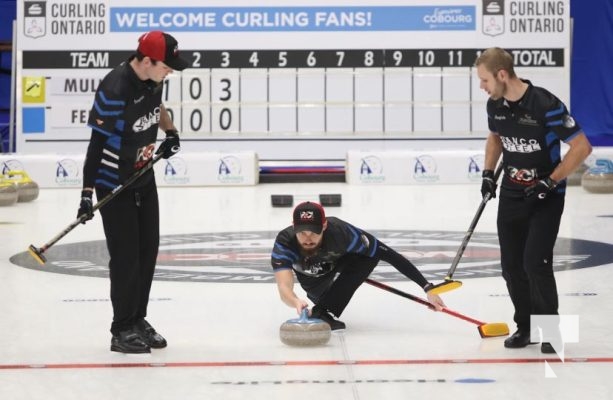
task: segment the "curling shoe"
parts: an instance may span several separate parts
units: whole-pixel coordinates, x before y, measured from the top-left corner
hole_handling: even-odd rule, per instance
[[[320,319],[327,323],[332,331],[345,329],[346,327],[345,323],[339,320],[334,318],[330,313],[318,306],[314,306],[311,313],[311,317]]]
[[[123,331],[116,335],[113,335],[112,337],[110,349],[111,351],[129,354],[151,353],[150,346],[143,341],[138,333],[133,330],[126,330],[128,331]]]
[[[144,319],[137,321],[134,327],[134,331],[139,334],[141,338],[146,344],[152,348],[157,349],[164,348],[167,346],[167,342],[165,338],[161,335]]]
[[[530,341],[530,331],[518,330],[516,332],[504,341],[504,348],[523,348],[531,344],[536,344]]]

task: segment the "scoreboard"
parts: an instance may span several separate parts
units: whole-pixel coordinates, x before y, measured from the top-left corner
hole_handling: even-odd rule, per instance
[[[348,150],[413,148],[428,143],[480,140],[488,133],[484,106],[488,96],[480,89],[473,63],[484,47],[502,46],[513,54],[519,75],[551,90],[565,101],[569,101],[569,1],[480,0],[392,1],[387,3],[360,1],[314,2],[309,6],[294,7],[291,1],[271,1],[247,7],[227,1],[201,8],[198,1],[177,0],[170,6],[148,6],[149,2],[109,0],[85,3],[48,0],[19,2],[18,10],[19,28],[18,55],[18,151],[29,153],[56,151],[84,151],[91,132],[85,125],[96,87],[105,74],[133,54],[140,33],[159,28],[177,37],[182,56],[191,62],[189,69],[171,74],[164,83],[164,102],[189,149],[254,150],[264,159],[342,159]],[[91,33],[67,29],[87,19]],[[34,20],[43,32],[27,34]]]

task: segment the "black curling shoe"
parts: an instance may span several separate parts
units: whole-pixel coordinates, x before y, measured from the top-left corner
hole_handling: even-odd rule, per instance
[[[126,330],[128,331],[123,331],[116,335],[113,335],[110,348],[111,351],[129,354],[133,354],[150,353],[150,346],[143,341],[138,333],[133,330]]]
[[[529,345],[534,343],[530,341],[530,331],[517,330],[516,332],[504,341],[504,347],[509,348],[523,348]]]
[[[330,313],[323,309],[315,305],[312,310],[311,317],[320,319],[327,323],[330,327],[332,331],[339,330],[347,328],[346,327],[345,323],[341,321],[334,318]]]
[[[157,349],[164,348],[167,346],[167,342],[165,338],[156,331],[146,320],[142,319],[136,323],[134,327],[134,331],[139,334],[141,338],[146,344],[152,348]]]

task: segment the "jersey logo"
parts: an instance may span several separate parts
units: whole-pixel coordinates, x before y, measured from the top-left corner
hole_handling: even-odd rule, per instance
[[[536,139],[529,139],[512,137],[508,137],[500,136],[504,149],[510,152],[521,153],[531,153],[541,151],[541,147],[539,143]]]

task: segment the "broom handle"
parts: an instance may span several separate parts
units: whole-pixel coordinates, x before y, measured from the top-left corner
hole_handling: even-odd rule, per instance
[[[368,278],[364,281],[371,285],[395,294],[406,298],[419,303],[428,307],[434,310],[434,306],[429,302],[421,298],[402,291],[374,280]],[[443,307],[442,311],[448,314],[480,326],[486,324],[483,322],[475,319],[464,315],[452,310]]]

